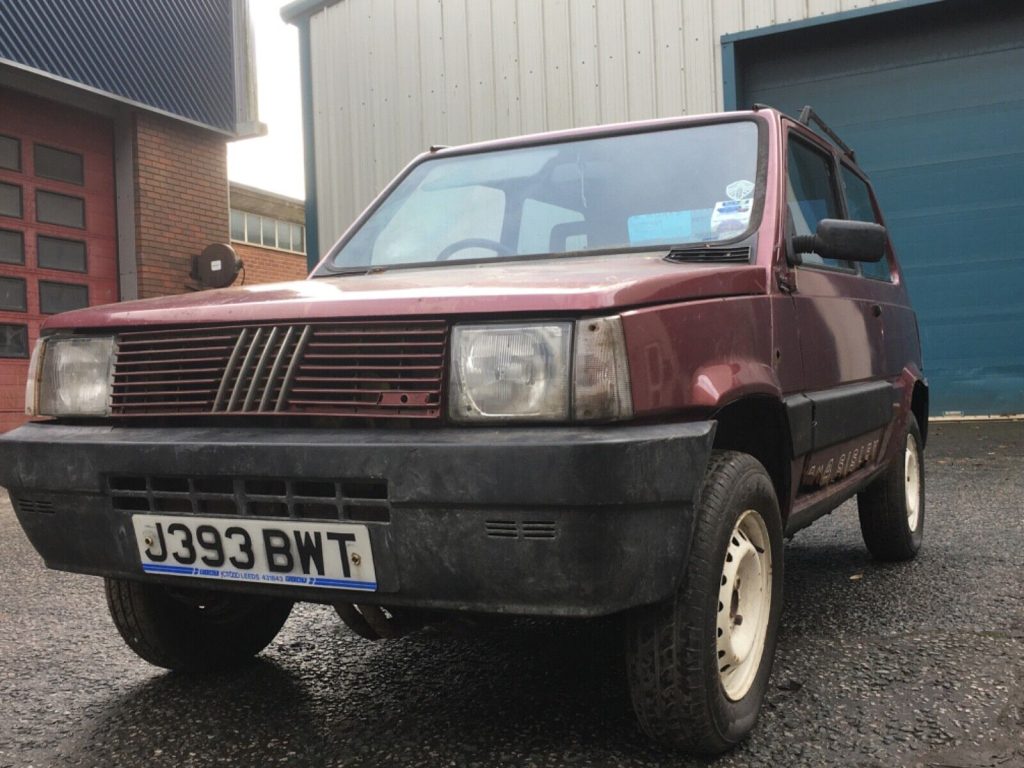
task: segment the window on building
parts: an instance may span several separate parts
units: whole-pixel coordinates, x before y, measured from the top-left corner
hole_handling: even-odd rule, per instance
[[[230,236],[232,240],[241,241],[245,241],[245,214],[240,211],[232,209],[230,213],[230,228],[231,232]]]
[[[0,324],[0,358],[25,358],[29,357],[28,344],[28,329],[26,325]]]
[[[83,155],[43,145],[35,144],[33,150],[35,175],[41,177],[80,185],[84,184],[84,166]]]
[[[39,190],[36,194],[36,219],[40,222],[81,229],[85,227],[85,204],[82,198]]]
[[[61,283],[45,281],[39,281],[39,291],[40,313],[45,314],[54,314],[75,309],[83,308],[88,306],[88,289],[86,285]]]
[[[79,272],[86,273],[86,244],[80,241],[44,236],[39,236],[37,240],[37,260],[39,268]]]
[[[12,184],[0,183],[0,216],[18,218],[22,218],[22,202],[21,187]]]
[[[276,234],[276,221],[268,217],[261,217],[261,231],[262,245],[269,247],[278,248]]]
[[[24,279],[7,277],[0,277],[0,310],[6,311],[23,312],[27,312],[27,302],[26,283]]]
[[[237,241],[299,253],[305,253],[304,232],[303,225],[253,213],[231,209],[231,239]]]
[[[8,170],[21,171],[21,145],[19,140],[13,137],[0,135],[0,168]]]
[[[24,239],[21,232],[9,230],[0,230],[0,263],[22,265],[24,264]]]

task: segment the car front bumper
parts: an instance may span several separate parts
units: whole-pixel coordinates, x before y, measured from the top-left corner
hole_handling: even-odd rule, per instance
[[[714,421],[672,425],[485,429],[355,430],[89,426],[32,423],[0,436],[0,483],[9,489],[16,514],[31,542],[50,568],[97,575],[181,583],[180,577],[144,575],[133,531],[131,510],[118,505],[110,478],[214,478],[314,482],[348,479],[375,487],[376,521],[346,517],[348,507],[338,506],[338,518],[368,526],[379,587],[371,594],[291,586],[210,582],[211,587],[291,596],[295,599],[324,602],[345,601],[435,609],[594,617],[661,600],[675,591],[688,553],[696,502],[714,436]],[[249,507],[241,502],[236,513],[246,515]]]

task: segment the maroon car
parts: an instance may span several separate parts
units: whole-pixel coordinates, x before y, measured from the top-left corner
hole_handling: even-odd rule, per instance
[[[353,630],[369,638],[394,637],[446,611],[584,617],[624,613],[631,698],[644,731],[664,744],[708,754],[728,749],[752,729],[767,686],[782,603],[783,539],[856,494],[865,543],[877,559],[911,559],[921,544],[924,516],[923,454],[929,409],[915,316],[871,187],[843,143],[766,107],[754,111],[600,127],[436,150],[418,157],[346,232],[306,281],[163,298],[81,310],[51,318],[34,353],[26,399],[34,421],[0,438],[0,478],[31,541],[51,568],[103,576],[113,619],[131,649],[155,665],[186,671],[218,668],[248,660],[273,640],[295,601],[330,602]]]

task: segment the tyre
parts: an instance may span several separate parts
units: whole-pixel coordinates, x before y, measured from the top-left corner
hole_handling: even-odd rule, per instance
[[[782,527],[778,503],[770,477],[759,462],[747,454],[715,451],[709,463],[698,506],[688,561],[677,594],[663,603],[633,612],[627,627],[627,669],[632,702],[642,729],[660,745],[699,754],[714,755],[732,748],[753,729],[768,685],[782,604]]]
[[[141,658],[157,666],[179,671],[214,671],[234,667],[249,661],[272,641],[285,622],[291,610],[292,602],[287,600],[190,588],[173,588],[158,584],[108,578],[105,582],[108,606],[115,625],[129,647]]]
[[[873,557],[883,561],[905,561],[915,557],[922,543],[925,518],[925,489],[922,439],[916,418],[910,415],[903,443],[903,449],[893,460],[884,473],[858,495],[858,507],[861,530],[865,544]]]

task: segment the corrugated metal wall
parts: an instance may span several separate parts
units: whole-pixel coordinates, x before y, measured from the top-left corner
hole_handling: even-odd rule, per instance
[[[1,0],[0,5],[0,62],[61,78],[229,133],[236,130],[235,65],[235,36],[231,0],[9,0]]]
[[[408,160],[431,144],[451,144],[553,129],[646,118],[718,111],[722,105],[720,38],[725,34],[885,3],[890,0],[342,0],[310,17],[311,53],[320,246],[323,251]]]

